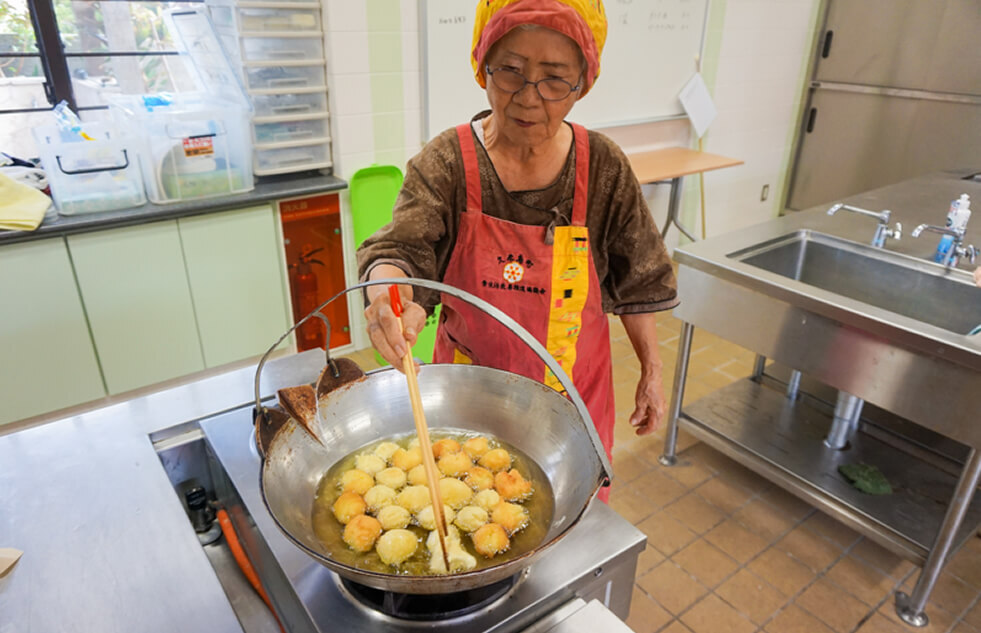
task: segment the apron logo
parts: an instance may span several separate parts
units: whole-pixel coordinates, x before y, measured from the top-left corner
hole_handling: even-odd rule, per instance
[[[503,278],[509,283],[517,283],[521,281],[525,272],[523,266],[515,261],[516,262],[510,262],[505,265],[503,271]]]

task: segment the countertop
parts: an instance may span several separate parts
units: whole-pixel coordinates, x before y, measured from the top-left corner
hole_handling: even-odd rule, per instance
[[[245,193],[177,202],[172,204],[156,204],[148,203],[140,207],[102,212],[63,216],[51,209],[38,229],[31,231],[0,231],[0,245],[71,234],[121,227],[240,208],[262,203],[337,191],[347,187],[347,183],[339,178],[317,172],[257,178],[254,190]]]
[[[189,526],[184,512],[148,437],[152,433],[253,402],[254,367],[233,371],[0,437],[0,547],[13,547],[25,552],[19,562],[0,580],[0,633],[138,632],[238,632],[242,630],[206,556]],[[262,397],[273,395],[278,388],[314,381],[323,365],[323,351],[316,350],[267,362],[262,374]]]

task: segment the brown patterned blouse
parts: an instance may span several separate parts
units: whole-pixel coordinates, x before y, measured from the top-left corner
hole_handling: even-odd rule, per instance
[[[611,139],[597,132],[589,131],[590,154],[587,223],[594,264],[602,289],[603,311],[619,314],[662,311],[678,305],[676,282],[668,254],[648,209],[639,184],[624,153]],[[467,208],[463,161],[455,129],[449,129],[428,143],[407,165],[405,180],[394,207],[393,220],[365,241],[357,253],[360,277],[364,279],[372,266],[382,263],[394,264],[413,277],[441,280],[455,245],[460,216]],[[571,222],[575,151],[570,151],[565,167],[555,182],[540,190],[509,192],[503,186],[482,143],[475,139],[481,180],[484,213],[519,224],[543,226],[565,226]],[[428,310],[439,301],[433,293],[416,289],[416,300]],[[490,114],[488,110],[476,116],[474,121]]]

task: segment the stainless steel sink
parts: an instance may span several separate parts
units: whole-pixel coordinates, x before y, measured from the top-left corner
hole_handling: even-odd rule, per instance
[[[949,275],[943,267],[907,256],[859,244],[808,230],[802,230],[731,253],[729,257],[764,270],[958,334],[967,334],[981,322],[981,292],[974,285]]]

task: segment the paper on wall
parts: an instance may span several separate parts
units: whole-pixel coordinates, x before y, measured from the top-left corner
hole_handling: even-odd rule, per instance
[[[20,558],[23,552],[13,548],[0,548],[0,577],[4,576],[7,572]]]
[[[679,93],[679,99],[699,138],[703,136],[709,126],[717,116],[717,112],[707,87],[700,73],[696,72]]]

